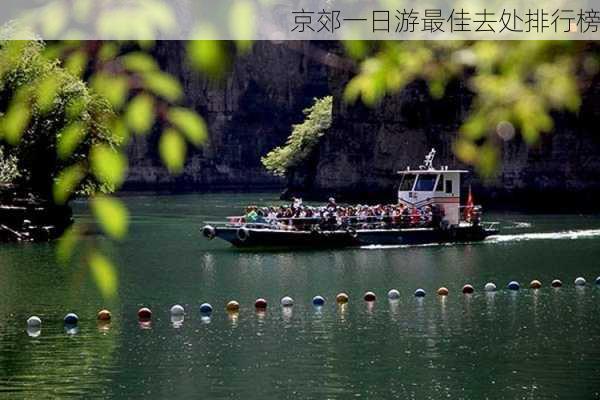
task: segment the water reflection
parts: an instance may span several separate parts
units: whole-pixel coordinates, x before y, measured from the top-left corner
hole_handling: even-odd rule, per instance
[[[152,321],[150,320],[139,320],[138,323],[139,328],[143,330],[148,330],[152,329]]]
[[[182,328],[184,323],[185,317],[184,315],[171,315],[170,319],[171,325],[174,329],[178,329]]]
[[[102,334],[106,334],[110,331],[111,327],[111,322],[109,321],[102,321],[102,320],[97,322],[97,330]]]
[[[76,335],[79,331],[79,327],[76,325],[72,325],[68,324],[64,326],[64,330],[67,335]]]

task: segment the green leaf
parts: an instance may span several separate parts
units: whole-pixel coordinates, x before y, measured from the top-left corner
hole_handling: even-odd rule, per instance
[[[213,40],[194,40],[196,41],[189,41],[187,54],[193,67],[212,75],[220,75],[223,71],[228,62],[228,57],[226,52],[219,41]]]
[[[112,186],[116,189],[120,187],[124,180],[127,169],[127,159],[122,153],[105,144],[100,144],[93,147],[90,152],[91,169],[95,177],[102,182]]]
[[[152,97],[146,94],[140,94],[133,99],[128,105],[125,117],[130,128],[137,134],[145,134],[150,130],[154,123],[155,118],[154,111],[154,101]]]
[[[172,124],[185,134],[189,141],[195,145],[198,146],[204,142],[208,136],[207,129],[205,122],[198,114],[191,110],[183,108],[172,108],[169,113],[168,117]]]
[[[91,80],[91,87],[99,94],[104,97],[113,105],[115,109],[120,109],[126,99],[129,88],[129,83],[126,77],[118,75],[113,75],[106,73],[97,73]]]
[[[53,196],[56,204],[65,204],[69,199],[71,195],[75,190],[85,175],[84,167],[80,164],[76,164],[64,169],[59,175],[55,181],[53,187]]]
[[[65,69],[70,73],[78,77],[81,77],[84,71],[88,61],[88,55],[83,51],[76,51],[68,57],[65,63]]]
[[[22,102],[13,102],[1,121],[0,130],[1,134],[8,143],[12,145],[17,145],[29,123],[31,116],[28,104]]]
[[[86,133],[84,125],[80,122],[76,122],[65,127],[57,136],[57,153],[60,159],[65,159],[72,155],[76,148],[82,141]]]
[[[142,52],[133,52],[121,57],[121,61],[124,67],[130,71],[137,72],[145,72],[156,71],[160,69],[156,61],[149,54]]]
[[[63,233],[58,242],[56,249],[56,254],[57,258],[60,263],[65,264],[70,260],[74,252],[77,243],[80,237],[80,233],[79,229],[76,225],[72,225]]]
[[[59,83],[57,79],[53,76],[49,76],[43,80],[38,86],[37,91],[37,104],[42,114],[45,114],[50,111],[51,108],[56,97],[57,92],[59,88]]]
[[[102,227],[103,231],[113,238],[118,239],[122,238],[127,233],[129,221],[129,214],[127,209],[121,201],[113,197],[103,195],[99,195],[91,199],[91,208],[94,215],[100,226]]]
[[[110,299],[114,297],[117,291],[118,281],[116,269],[110,260],[96,251],[95,251],[89,256],[88,261],[92,274],[94,280],[103,297],[106,299]]]
[[[169,101],[173,102],[179,100],[184,93],[178,80],[169,74],[158,71],[156,72],[149,72],[144,74],[143,79],[144,85],[151,91],[157,95],[162,97]]]
[[[179,133],[173,129],[169,128],[162,133],[159,144],[159,152],[164,164],[170,172],[176,174],[181,172],[183,168],[186,155],[187,147],[185,142]]]

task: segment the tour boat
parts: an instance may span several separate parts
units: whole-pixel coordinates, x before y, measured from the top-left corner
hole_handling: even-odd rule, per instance
[[[444,165],[438,169],[432,167],[436,150],[432,149],[419,169],[408,169],[397,172],[401,176],[398,192],[398,203],[406,212],[400,216],[376,216],[368,217],[354,216],[337,219],[338,223],[329,223],[321,217],[278,218],[259,223],[246,221],[245,217],[229,217],[225,223],[208,224],[203,227],[203,234],[207,239],[219,238],[241,248],[270,248],[277,247],[290,248],[294,247],[317,248],[351,247],[377,245],[410,245],[480,241],[491,235],[497,234],[496,223],[482,223],[481,218],[481,206],[474,205],[470,189],[467,202],[464,206],[460,205],[461,176],[469,171],[453,170]],[[424,220],[419,210],[428,210],[429,218]]]

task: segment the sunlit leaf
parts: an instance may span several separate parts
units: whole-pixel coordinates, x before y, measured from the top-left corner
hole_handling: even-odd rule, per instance
[[[148,132],[154,124],[155,117],[154,112],[154,101],[152,97],[146,94],[140,94],[133,99],[129,104],[126,111],[126,119],[128,124],[132,131],[138,134],[143,134]]]
[[[121,107],[125,101],[129,88],[129,84],[128,80],[125,76],[117,75],[112,75],[105,73],[99,73],[94,75],[91,81],[91,87],[98,93],[104,97],[117,109]]]
[[[183,93],[181,86],[178,80],[169,74],[157,71],[158,72],[149,72],[144,74],[143,78],[144,84],[149,90],[157,95],[162,97],[169,101],[176,101],[180,99]]]
[[[53,195],[55,203],[60,204],[65,204],[74,192],[85,175],[84,167],[78,163],[64,169],[55,180],[53,188]]]
[[[123,147],[128,144],[130,138],[130,134],[128,129],[124,121],[120,118],[113,118],[110,124],[110,129],[111,133],[115,140],[119,145]]]
[[[103,255],[95,251],[90,254],[88,260],[89,266],[91,270],[94,281],[96,285],[105,299],[111,299],[116,295],[118,284],[117,272],[112,262]]]
[[[222,46],[221,42],[214,40],[197,40],[188,42],[188,49],[187,53],[192,66],[206,73],[213,75],[220,75],[224,70],[228,62],[228,57],[226,51]]]
[[[187,147],[185,142],[179,133],[173,129],[167,129],[161,136],[159,144],[159,152],[164,164],[170,172],[176,174],[182,171],[186,155]]]
[[[71,259],[78,241],[81,233],[76,225],[71,225],[62,235],[58,241],[56,251],[57,260],[61,263],[65,264]]]
[[[62,130],[57,136],[57,153],[60,159],[65,159],[72,155],[76,148],[82,141],[86,134],[85,127],[82,123],[78,122],[69,125]]]
[[[121,152],[116,150],[105,144],[100,144],[93,147],[90,152],[91,171],[97,179],[115,188],[115,189],[120,187],[125,178],[127,167],[127,159]]]
[[[106,233],[113,238],[120,239],[127,233],[129,221],[129,214],[127,209],[121,201],[113,197],[102,195],[98,195],[91,199],[91,209],[96,219],[103,230]]]
[[[65,69],[70,73],[78,77],[81,77],[84,71],[87,64],[88,60],[87,54],[83,51],[76,51],[68,57],[65,63]]]
[[[51,108],[56,97],[57,92],[59,88],[59,83],[57,78],[53,76],[49,76],[40,82],[37,89],[37,104],[42,114],[46,114]]]
[[[169,112],[168,117],[172,124],[185,134],[190,142],[197,146],[203,143],[206,139],[208,135],[206,125],[203,119],[196,113],[188,109],[182,108],[172,108]]]
[[[8,143],[12,145],[17,145],[30,121],[31,115],[28,104],[21,102],[13,102],[8,110],[0,122],[0,128],[1,134]]]
[[[143,72],[156,71],[160,69],[154,58],[147,54],[143,52],[134,52],[128,54],[121,57],[121,61],[124,67],[129,70],[135,72]]]
[[[119,53],[119,46],[114,42],[104,42],[98,53],[98,59],[103,62],[106,62],[114,59]]]

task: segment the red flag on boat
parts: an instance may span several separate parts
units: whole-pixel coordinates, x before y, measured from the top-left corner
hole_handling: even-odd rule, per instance
[[[469,186],[469,190],[468,194],[467,201],[464,211],[464,217],[466,221],[470,221],[471,219],[474,208],[474,203],[470,184]]]

